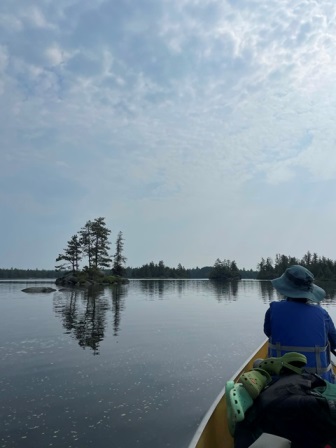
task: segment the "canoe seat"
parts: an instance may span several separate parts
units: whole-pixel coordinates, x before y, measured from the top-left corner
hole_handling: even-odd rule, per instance
[[[281,437],[266,433],[264,433],[248,448],[286,448],[291,447],[291,442],[287,439]]]

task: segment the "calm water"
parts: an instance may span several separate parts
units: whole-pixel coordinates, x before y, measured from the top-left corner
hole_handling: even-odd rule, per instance
[[[247,357],[264,339],[262,328],[264,314],[270,301],[277,298],[269,282],[242,281],[237,284],[215,285],[207,280],[168,280],[160,281],[138,280],[120,288],[104,288],[91,291],[59,291],[49,294],[28,294],[21,291],[27,285],[22,283],[0,283],[1,318],[0,333],[0,355],[1,365],[0,388],[0,447],[33,448],[57,447],[80,448],[155,448],[167,447],[182,448],[187,446],[200,420],[229,377],[234,373]],[[329,288],[329,296],[324,304],[336,323],[335,290]]]

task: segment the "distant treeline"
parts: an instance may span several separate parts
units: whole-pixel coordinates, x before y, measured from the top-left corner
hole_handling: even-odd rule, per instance
[[[49,278],[54,279],[59,277],[64,274],[58,271],[52,270],[27,269],[18,269],[14,268],[6,269],[0,269],[0,279],[37,279],[42,279]]]
[[[140,267],[133,268],[129,267],[126,268],[126,278],[185,278],[208,278],[209,273],[212,268],[207,266],[202,268],[187,269],[180,264],[178,264],[177,268],[173,268],[166,266],[162,260],[158,263],[154,263],[153,261]]]
[[[336,281],[336,261],[330,259],[308,251],[301,259],[295,257],[277,254],[274,261],[269,257],[265,259],[263,257],[258,266],[258,270],[257,279],[272,279],[281,276],[288,267],[292,265],[299,264],[304,266],[312,272],[317,280],[322,281]]]
[[[336,261],[308,251],[301,259],[288,255],[276,254],[274,261],[271,257],[262,258],[256,270],[248,269],[241,269],[236,266],[234,261],[224,260],[221,262],[218,258],[213,266],[208,266],[192,268],[186,268],[179,264],[176,268],[166,266],[162,260],[157,263],[151,262],[140,267],[129,267],[125,268],[125,278],[174,278],[189,279],[212,278],[215,270],[227,269],[228,262],[235,272],[239,272],[240,277],[244,279],[256,279],[269,280],[280,276],[290,266],[294,264],[299,264],[304,266],[312,272],[317,280],[322,281],[336,281]],[[51,278],[57,278],[63,275],[65,271],[30,269],[21,269],[11,268],[9,269],[0,269],[0,279]]]
[[[166,266],[162,260],[155,264],[153,261],[138,268],[126,267],[126,278],[174,278],[191,279],[210,278],[219,260],[217,260],[214,266],[207,266],[200,268],[199,267],[193,268],[186,268],[179,264],[178,264],[177,268],[173,268]],[[257,271],[242,269],[244,270],[238,270],[240,274],[241,278],[256,278],[258,273]]]
[[[125,278],[177,278],[192,279],[209,278],[210,273],[214,266],[207,266],[200,268],[199,267],[188,269],[179,264],[177,268],[172,268],[165,266],[163,260],[158,263],[151,262],[139,268],[126,267]],[[55,279],[64,275],[64,271],[54,270],[24,269],[15,269],[17,268],[3,269],[0,268],[0,279],[33,279],[37,278],[41,279],[48,278]],[[241,278],[256,278],[258,273],[257,271],[241,269],[243,270],[239,270]]]

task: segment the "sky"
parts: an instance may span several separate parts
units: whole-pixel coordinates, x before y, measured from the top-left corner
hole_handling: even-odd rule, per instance
[[[0,268],[54,269],[56,257],[88,220],[103,216],[110,231],[112,255],[119,230],[123,232],[126,266],[137,267],[152,261],[175,267],[180,263],[187,268],[213,265],[217,258],[235,260],[239,268],[255,269],[260,260],[280,253],[301,258],[308,250],[332,259],[336,258],[334,236],[336,225],[336,134],[334,121],[336,116],[336,3],[332,0],[33,0],[1,0],[0,9]]]

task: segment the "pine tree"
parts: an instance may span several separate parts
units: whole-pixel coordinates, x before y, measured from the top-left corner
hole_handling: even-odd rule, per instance
[[[56,262],[63,260],[67,263],[55,266],[57,270],[62,270],[70,266],[73,272],[78,271],[79,267],[79,262],[82,257],[82,253],[81,244],[78,235],[74,235],[67,243],[67,248],[65,249],[63,254],[59,254],[57,258],[56,257]]]
[[[182,264],[180,262],[177,267],[177,277],[180,278],[186,278],[188,277],[187,272],[184,266],[180,265]]]
[[[237,266],[235,261],[231,261],[225,259],[222,261],[218,258],[215,262],[212,268],[209,273],[209,279],[218,280],[224,280],[237,279],[237,280],[241,278],[240,272]]]
[[[110,245],[108,238],[111,231],[106,227],[105,218],[100,217],[92,221],[89,220],[81,230],[80,232],[81,239],[80,239],[83,249],[83,253],[88,259],[88,265],[89,269],[94,268],[98,269],[101,268],[108,268],[112,260],[111,259],[108,253]]]
[[[114,255],[114,259],[112,271],[112,274],[118,276],[123,276],[125,270],[124,265],[126,261],[126,257],[123,256],[123,251],[124,241],[123,236],[121,231],[120,231],[117,238],[116,243],[116,251]]]
[[[93,266],[97,269],[102,268],[108,268],[112,260],[109,255],[108,252],[110,248],[110,244],[108,238],[111,232],[106,226],[105,219],[106,218],[100,217],[95,219],[92,223],[91,228],[93,245],[92,246],[92,262]]]
[[[83,255],[87,257],[88,259],[88,267],[90,268],[92,267],[93,245],[92,223],[90,220],[86,222],[85,226],[81,229],[79,233],[80,237],[80,242],[82,246]]]

